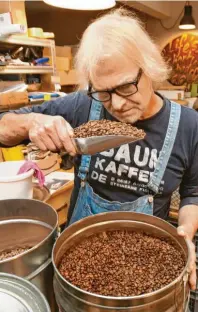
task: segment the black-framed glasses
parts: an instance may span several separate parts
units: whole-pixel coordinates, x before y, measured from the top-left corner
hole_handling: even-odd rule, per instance
[[[131,82],[126,83],[118,86],[110,90],[98,91],[90,91],[92,90],[92,86],[90,83],[87,94],[93,99],[97,101],[104,102],[111,101],[112,97],[112,94],[115,93],[120,96],[123,97],[128,97],[138,92],[138,84],[142,75],[142,69],[140,68],[138,72],[137,77]]]

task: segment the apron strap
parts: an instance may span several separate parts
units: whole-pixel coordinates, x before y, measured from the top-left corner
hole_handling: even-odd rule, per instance
[[[171,108],[169,122],[168,127],[162,149],[160,152],[156,167],[147,186],[152,191],[156,194],[158,193],[161,181],[162,181],[167,165],[172,151],[176,137],[179,125],[181,112],[181,107],[180,105],[176,103],[171,101]]]
[[[78,177],[82,180],[84,181],[85,180],[87,175],[89,171],[90,163],[91,159],[91,155],[82,155],[81,158],[81,163],[79,168]],[[89,116],[89,120],[98,120],[100,119],[101,111],[103,106],[102,105],[99,101],[92,100],[90,112]]]

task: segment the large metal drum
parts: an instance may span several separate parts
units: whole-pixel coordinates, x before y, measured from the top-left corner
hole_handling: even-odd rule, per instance
[[[60,236],[55,243],[52,254],[52,260],[55,272],[54,281],[54,287],[56,299],[61,312],[67,312],[125,312],[184,312],[187,306],[189,290],[187,284],[188,277],[187,274],[187,267],[189,259],[188,247],[184,238],[178,236],[175,228],[168,223],[158,218],[144,214],[129,212],[111,212],[100,214],[86,218],[75,223],[67,228]],[[74,286],[63,278],[60,274],[57,268],[63,255],[70,247],[79,243],[84,238],[98,232],[114,230],[123,229],[137,231],[142,230],[158,237],[171,239],[182,252],[186,260],[186,266],[180,276],[168,285],[158,290],[148,294],[131,297],[108,297],[95,294],[84,291],[79,288]]]
[[[27,279],[36,285],[43,293],[47,298],[50,304],[52,311],[55,311],[55,300],[53,292],[53,267],[51,261],[51,254],[53,245],[57,236],[57,229],[58,221],[57,214],[51,206],[36,200],[18,199],[12,199],[8,200],[0,200],[0,252],[4,250],[11,250],[17,247],[32,247],[32,248],[20,254],[8,259],[0,260],[0,272],[13,274]]]
[[[48,302],[40,291],[31,283],[25,280],[14,275],[0,273],[0,312],[50,312],[50,308]]]

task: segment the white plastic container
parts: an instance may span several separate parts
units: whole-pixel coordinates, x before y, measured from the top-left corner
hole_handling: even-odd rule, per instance
[[[0,165],[0,200],[5,199],[21,199],[19,198],[31,199],[33,196],[33,181],[32,183],[33,178],[34,170],[31,170],[22,174],[17,175],[18,171],[25,161],[9,161],[5,162],[1,162]]]

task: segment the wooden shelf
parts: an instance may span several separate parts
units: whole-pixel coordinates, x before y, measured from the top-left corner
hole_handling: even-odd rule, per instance
[[[54,40],[45,39],[33,38],[26,36],[17,36],[11,35],[13,36],[1,37],[0,40],[1,43],[12,44],[22,45],[33,46],[50,47],[54,45]]]
[[[0,66],[0,74],[53,74],[53,67],[51,66],[32,66],[14,65],[9,65],[5,66]]]

